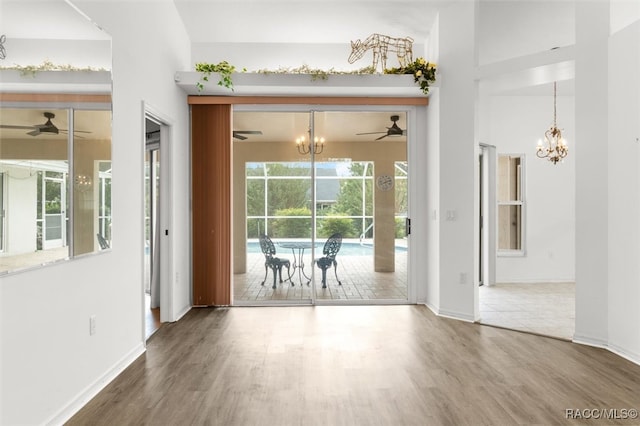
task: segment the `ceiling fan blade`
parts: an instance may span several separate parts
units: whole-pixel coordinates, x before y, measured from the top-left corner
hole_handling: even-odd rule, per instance
[[[28,135],[32,136],[36,136],[40,134],[40,129],[37,129],[30,132],[27,132]]]
[[[59,129],[59,132],[63,134],[68,134],[68,130],[64,129]],[[74,138],[80,138],[84,139],[86,137],[75,134],[77,132],[74,132]],[[83,132],[86,133],[92,133],[90,132]]]
[[[368,132],[366,133],[356,133],[356,135],[366,135],[377,134],[381,134],[385,133],[385,134],[388,132]]]
[[[377,141],[382,139],[390,135],[386,134],[380,137],[375,139]]]
[[[32,130],[36,128],[35,126],[28,126],[10,125],[0,125],[0,128],[11,129],[21,129]]]
[[[88,134],[93,132],[90,131],[84,131],[78,130],[74,130],[74,133],[84,133]],[[57,129],[61,132],[68,132],[68,129]]]
[[[248,137],[242,135],[263,135],[262,131],[258,130],[234,130],[233,133],[233,137],[240,140],[246,140],[247,138]]]

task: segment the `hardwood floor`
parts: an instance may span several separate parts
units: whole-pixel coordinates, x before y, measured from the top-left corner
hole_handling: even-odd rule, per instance
[[[475,425],[548,425],[581,423],[566,418],[567,409],[640,409],[640,367],[610,352],[554,339],[438,317],[422,305],[406,306],[339,306],[194,309],[178,322],[164,325],[149,339],[147,351],[69,421],[68,425]],[[590,420],[581,424],[638,424],[638,419]]]
[[[160,321],[160,308],[150,308],[151,303],[150,296],[151,295],[145,294],[145,337],[147,340],[160,328],[162,324]]]

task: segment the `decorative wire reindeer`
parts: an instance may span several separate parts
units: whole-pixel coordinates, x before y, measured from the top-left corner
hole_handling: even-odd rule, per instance
[[[404,67],[409,63],[413,61],[412,56],[412,47],[413,39],[409,37],[401,38],[395,38],[380,34],[375,33],[367,37],[363,42],[359,39],[351,42],[352,51],[348,61],[352,65],[356,60],[361,59],[367,50],[373,49],[373,68],[377,69],[379,60],[381,60],[382,72],[386,67],[387,51],[396,52],[400,67]]]

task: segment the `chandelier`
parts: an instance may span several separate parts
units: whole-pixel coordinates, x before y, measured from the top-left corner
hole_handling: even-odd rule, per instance
[[[91,188],[92,182],[91,178],[89,176],[83,175],[77,175],[74,180],[75,186],[78,191],[83,192],[84,192]]]
[[[557,112],[556,104],[557,90],[557,83],[554,81],[554,107],[553,126],[544,133],[545,143],[540,139],[538,140],[536,152],[537,157],[542,158],[546,158],[554,164],[556,164],[567,156],[568,150],[566,141],[562,136],[561,130],[557,126],[557,118],[556,120]]]
[[[304,135],[296,139],[296,144],[298,152],[303,155],[309,154],[312,150],[314,154],[319,154],[323,152],[325,140],[324,137],[315,137],[313,143],[311,143],[311,140],[307,141]]]

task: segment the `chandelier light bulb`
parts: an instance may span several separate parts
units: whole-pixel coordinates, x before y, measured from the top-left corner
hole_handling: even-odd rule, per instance
[[[302,155],[310,154],[313,150],[313,154],[321,154],[324,148],[325,138],[323,137],[313,137],[313,143],[306,143],[306,140],[304,136],[296,138],[296,145],[298,152]]]

